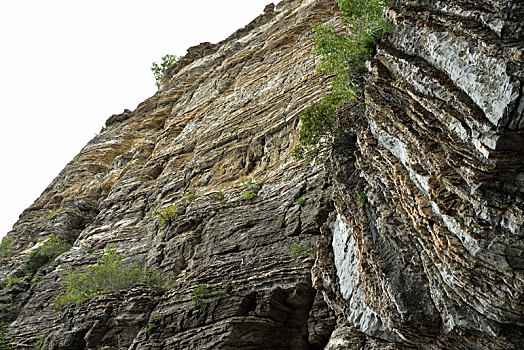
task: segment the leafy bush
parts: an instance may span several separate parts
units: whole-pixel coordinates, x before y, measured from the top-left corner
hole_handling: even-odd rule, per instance
[[[7,283],[5,287],[7,289],[14,285],[21,283],[21,279],[17,277],[9,277],[7,281]]]
[[[38,282],[39,281],[44,278],[44,276],[38,275],[34,276],[31,280],[31,284],[32,282],[33,284]]]
[[[260,185],[257,184],[250,178],[243,180],[242,182],[244,186],[244,190],[242,194],[242,198],[248,200],[253,199],[257,197],[260,190]]]
[[[363,192],[359,192],[357,198],[357,204],[360,208],[361,207],[365,204],[367,198],[365,193]]]
[[[53,260],[57,257],[71,248],[71,246],[68,242],[63,239],[61,235],[51,235],[45,243],[39,247],[32,250],[29,255],[27,259],[29,266],[27,272],[32,274],[36,272],[40,267]]]
[[[300,257],[305,257],[309,256],[310,252],[310,249],[302,245],[298,244],[294,244],[292,245],[291,246],[291,251],[290,255],[292,259],[296,259]]]
[[[153,217],[160,216],[161,220],[161,226],[163,226],[167,223],[168,224],[172,223],[178,216],[178,213],[176,208],[172,205],[171,205],[166,208],[161,210],[154,210],[152,214]],[[153,205],[156,206],[156,203]]]
[[[203,299],[209,296],[221,297],[225,296],[228,292],[229,285],[226,283],[219,288],[215,290],[210,290],[206,284],[198,284],[196,288],[192,290],[193,295],[191,296],[191,300],[194,304],[194,305],[198,307],[200,312],[204,312],[209,304],[203,303]]]
[[[227,204],[228,201],[226,197],[225,192],[224,190],[220,190],[219,194],[219,198],[220,206],[223,207]]]
[[[50,220],[56,213],[57,209],[55,205],[53,208],[53,209],[48,210],[48,213],[40,220],[45,221]]]
[[[298,198],[296,203],[298,207],[302,207],[306,200],[304,195],[302,195],[302,196]]]
[[[117,246],[110,246],[103,252],[98,260],[96,265],[92,265],[79,271],[70,271],[66,277],[66,289],[59,294],[53,302],[53,307],[60,308],[67,304],[78,304],[96,295],[107,291],[125,289],[140,284],[163,286],[165,281],[157,276],[153,270],[143,268],[137,265],[124,266],[122,262],[122,256],[118,254],[115,250]]]
[[[145,333],[150,334],[155,333],[160,326],[162,325],[163,319],[163,315],[155,315],[153,319],[153,322],[149,324],[148,325],[145,330]]]
[[[339,9],[344,15],[344,30],[338,30],[334,27],[319,25],[315,28],[315,35],[312,39],[315,43],[315,54],[321,58],[318,67],[319,74],[334,74],[331,92],[320,101],[309,106],[301,115],[300,145],[294,150],[293,155],[299,159],[304,157],[316,158],[328,151],[344,137],[344,132],[337,126],[336,113],[337,107],[349,99],[356,99],[360,91],[365,61],[372,55],[375,45],[388,29],[388,22],[383,18],[382,14],[387,5],[387,0],[337,0]]]
[[[4,237],[1,242],[0,245],[0,259],[8,258],[12,256],[12,246],[13,242],[12,238],[8,237]]]
[[[206,284],[198,284],[198,286],[192,291],[193,295],[191,296],[191,300],[194,304],[194,305],[198,307],[200,312],[204,312],[208,305],[204,303],[203,300],[205,298],[209,295],[209,292]]]
[[[372,55],[375,45],[386,32],[388,28],[388,23],[383,17],[383,12],[387,5],[387,0],[337,0],[339,9],[344,14],[344,32],[337,31],[334,27],[327,27],[322,25],[316,26],[315,44],[315,53],[320,57],[319,72],[323,74],[336,74],[332,87],[332,91],[335,95],[334,102],[346,99],[354,94],[355,90],[358,90],[361,83],[360,73],[364,66],[365,61]]]
[[[183,58],[184,57],[178,57],[174,55],[170,55],[168,54],[162,57],[161,58],[160,66],[158,63],[154,62],[153,61],[151,69],[154,75],[157,87],[160,88],[161,82],[162,79],[167,69],[172,66],[176,64],[179,60]]]
[[[0,322],[0,350],[10,350],[12,349],[10,345],[7,343],[5,343],[6,334],[4,331],[7,324],[6,322]]]

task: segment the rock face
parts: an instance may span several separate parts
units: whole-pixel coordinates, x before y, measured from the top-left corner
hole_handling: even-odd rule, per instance
[[[312,287],[310,271],[314,261],[314,247],[322,224],[334,209],[323,167],[294,161],[291,152],[296,145],[298,116],[309,103],[320,98],[327,88],[326,79],[316,75],[314,57],[308,54],[311,50],[311,23],[329,21],[335,12],[332,1],[285,1],[265,8],[265,13],[224,41],[215,45],[207,43],[191,48],[183,60],[166,74],[160,91],[131,111],[109,118],[104,128],[66,167],[33,205],[26,210],[10,235],[14,240],[13,272],[4,267],[4,275],[20,275],[28,252],[53,234],[68,238],[74,248],[38,270],[36,280],[29,276],[0,295],[4,306],[3,319],[8,322],[7,339],[15,348],[34,348],[39,341],[43,349],[151,349],[322,348],[327,342],[335,322],[322,299]],[[76,307],[55,310],[50,305],[57,293],[64,288],[64,272],[94,264],[104,248],[116,244],[126,264],[138,263],[176,281],[176,285],[166,290],[142,286],[129,290],[101,294]],[[162,225],[152,212],[175,206],[179,216],[171,223]],[[190,299],[197,284],[206,284],[208,293],[201,301],[206,307],[203,311]],[[260,187],[255,199],[243,199],[243,192],[249,190],[245,179],[251,179],[254,193]],[[294,244],[302,246],[308,253],[295,259],[289,256]]]
[[[524,201],[524,142],[523,125],[524,89],[523,23],[524,5],[521,1],[496,2],[484,1],[396,1],[387,13],[394,26],[392,32],[379,46],[375,57],[367,63],[368,73],[365,91],[366,113],[358,114],[349,105],[339,116],[357,136],[355,156],[349,159],[335,154],[330,164],[338,212],[324,232],[323,254],[326,260],[318,263],[316,283],[324,286],[329,305],[342,314],[346,324],[371,336],[388,341],[391,348],[406,346],[431,349],[519,349],[524,343]],[[328,348],[375,348],[358,335],[348,338],[349,333],[336,330]]]
[[[0,291],[1,319],[7,323],[4,341],[17,349],[395,349],[518,349],[524,341],[524,204],[523,29],[524,5],[519,1],[395,1],[387,13],[394,27],[367,65],[365,110],[349,103],[339,110],[340,123],[353,132],[354,155],[334,153],[324,166],[295,161],[290,154],[298,140],[298,115],[329,89],[329,78],[317,76],[311,49],[311,23],[336,23],[338,17],[333,0],[287,0],[266,6],[264,14],[219,44],[204,43],[190,49],[184,59],[165,74],[160,91],[133,110],[109,118],[101,132],[70,162],[32,206],[27,209],[8,236],[13,239],[13,256],[3,259],[1,279],[21,278]],[[177,283],[164,287],[141,285],[128,289],[101,293],[80,304],[57,310],[50,305],[65,285],[65,272],[93,265],[105,248],[116,244],[125,264],[140,264]],[[27,272],[27,255],[54,235],[61,235],[74,247],[32,273]],[[165,223],[153,213],[173,206],[178,216]],[[206,292],[195,303],[194,290],[204,284]]]

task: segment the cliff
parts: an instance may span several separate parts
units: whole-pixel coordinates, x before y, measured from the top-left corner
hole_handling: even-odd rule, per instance
[[[356,151],[350,160],[336,154],[330,164],[338,213],[325,230],[321,254],[327,257],[317,268],[317,284],[322,285],[333,309],[340,309],[347,324],[367,334],[393,343],[433,349],[518,349],[524,344],[523,231],[524,210],[523,67],[523,2],[465,1],[444,2],[422,1],[395,1],[387,13],[393,24],[393,32],[378,46],[376,56],[367,62],[366,112],[359,114],[348,105],[339,117],[356,135]],[[336,330],[339,338],[350,332]]]
[[[2,258],[1,320],[6,322],[2,342],[19,349],[518,349],[524,341],[524,134],[524,43],[524,6],[521,1],[464,0],[451,2],[396,0],[387,12],[393,28],[367,63],[364,110],[349,102],[338,110],[339,123],[350,132],[355,151],[351,155],[334,152],[324,164],[294,160],[291,153],[298,143],[299,115],[311,103],[319,100],[329,89],[330,77],[317,76],[311,41],[312,23],[340,23],[334,0],[286,0],[270,6],[253,22],[218,44],[204,43],[189,49],[184,59],[166,72],[160,90],[133,110],[109,118],[100,133],[88,143],[23,214],[8,236],[13,242],[11,251]],[[123,258],[123,265],[139,264],[171,283],[162,285],[143,283],[129,288],[101,292],[76,305],[51,306],[65,286],[67,272],[92,268],[110,246]],[[60,235],[72,248],[31,271],[30,255]]]

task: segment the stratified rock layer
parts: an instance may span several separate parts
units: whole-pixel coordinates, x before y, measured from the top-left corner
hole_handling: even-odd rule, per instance
[[[35,280],[28,276],[0,296],[4,305],[3,319],[8,322],[7,339],[15,348],[33,348],[40,340],[43,349],[241,349],[290,349],[323,348],[335,324],[323,300],[312,287],[310,270],[314,260],[313,250],[322,225],[333,208],[322,167],[295,161],[290,153],[297,144],[298,116],[309,103],[320,98],[328,86],[326,79],[317,76],[309,38],[313,31],[309,24],[330,20],[334,13],[333,1],[285,1],[267,6],[264,14],[226,40],[216,45],[205,43],[192,48],[181,62],[166,73],[161,91],[132,110],[111,117],[102,130],[59,175],[36,202],[22,214],[15,230],[8,234],[14,239],[13,271],[4,268],[4,274],[21,276],[27,254],[53,234],[59,234],[74,243],[73,248],[39,270]],[[94,264],[104,248],[118,244],[117,252],[125,257],[125,264],[138,263],[176,281],[176,285],[166,290],[141,286],[125,291],[103,293],[76,307],[54,310],[50,305],[57,293],[64,288],[64,271]],[[172,205],[178,210],[178,217],[171,223],[164,224],[152,213]],[[255,199],[243,198],[247,178],[261,187]],[[208,293],[197,304],[190,299],[197,284],[206,284]],[[289,255],[295,243],[307,252],[296,259]]]
[[[411,347],[433,349],[520,349],[524,343],[524,134],[523,99],[524,77],[523,32],[524,4],[520,1],[396,1],[387,13],[393,24],[392,32],[379,46],[375,57],[367,63],[368,73],[365,91],[366,112],[358,114],[348,105],[341,113],[342,120],[355,133],[357,150],[354,157],[334,156],[330,164],[338,213],[324,231],[324,240],[320,247],[323,258],[317,261],[316,285],[323,286],[330,306],[343,316],[346,324],[370,336],[388,341],[390,348]],[[350,338],[346,332],[336,331],[330,342],[328,349],[377,348],[359,335]]]
[[[133,110],[109,118],[101,132],[71,161],[33,205],[24,212],[9,237],[13,239],[13,257],[2,259],[1,278],[12,282],[0,292],[1,320],[7,322],[5,342],[17,349],[356,349],[521,349],[524,342],[524,107],[523,2],[515,0],[393,1],[387,15],[394,25],[367,66],[366,84],[362,98],[367,108],[351,100],[339,110],[340,124],[348,129],[355,152],[333,153],[324,167],[293,160],[291,153],[297,143],[298,115],[327,91],[330,79],[317,76],[311,49],[311,23],[341,23],[332,0],[288,0],[266,7],[264,14],[219,44],[204,43],[189,49],[184,59],[166,72],[160,91]],[[140,264],[177,283],[164,288],[140,285],[124,290],[103,292],[80,304],[57,310],[50,305],[65,283],[64,273],[94,264],[105,248],[116,245],[126,264]],[[72,243],[72,249],[30,274],[26,256],[55,233]],[[173,206],[178,216],[167,224],[153,213]],[[207,292],[194,299],[196,285],[204,285]]]

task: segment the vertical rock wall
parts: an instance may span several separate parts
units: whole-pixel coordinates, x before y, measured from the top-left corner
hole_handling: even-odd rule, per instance
[[[376,55],[367,65],[368,73],[365,91],[366,112],[361,114],[349,105],[341,113],[341,120],[355,132],[357,150],[354,157],[335,155],[329,164],[336,188],[335,196],[339,213],[326,228],[317,263],[316,283],[324,292],[331,307],[339,313],[345,326],[333,333],[329,349],[421,348],[430,349],[520,349],[524,343],[524,107],[523,2],[517,1],[395,1],[387,14],[393,23],[393,30],[379,46]]]

